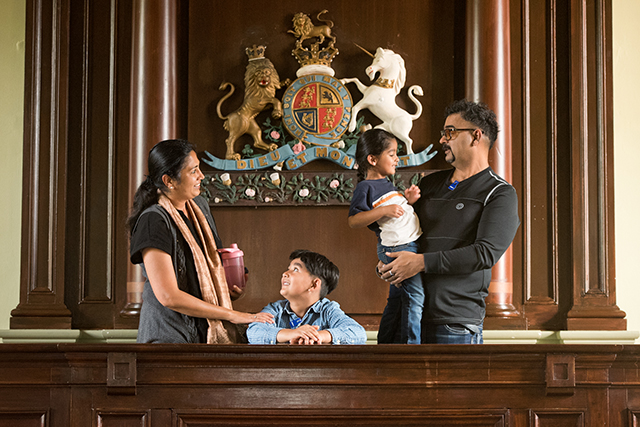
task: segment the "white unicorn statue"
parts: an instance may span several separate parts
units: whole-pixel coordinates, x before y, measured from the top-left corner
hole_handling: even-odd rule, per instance
[[[383,129],[391,133],[406,144],[408,154],[413,154],[412,144],[413,142],[409,135],[413,125],[412,121],[420,117],[422,113],[422,105],[414,95],[423,96],[423,89],[415,84],[408,89],[408,96],[414,103],[417,109],[416,113],[411,115],[396,104],[395,98],[406,83],[406,72],[404,61],[401,56],[388,49],[377,48],[375,56],[359,46],[357,46],[374,58],[372,64],[364,70],[372,81],[379,72],[377,80],[370,86],[366,86],[357,78],[347,78],[341,79],[342,84],[354,83],[364,96],[352,109],[352,113],[348,129],[351,133],[355,130],[358,112],[363,109],[367,109],[384,122],[376,127]]]

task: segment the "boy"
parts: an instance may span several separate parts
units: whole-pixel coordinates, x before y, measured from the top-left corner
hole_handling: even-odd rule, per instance
[[[286,343],[303,345],[322,344],[363,344],[367,341],[364,328],[341,310],[338,303],[329,300],[324,297],[337,287],[339,276],[339,269],[324,256],[307,250],[297,250],[291,253],[289,268],[282,274],[280,294],[287,299],[268,304],[261,312],[274,314],[275,324],[270,324],[255,322],[249,325],[246,333],[250,344],[265,344]]]

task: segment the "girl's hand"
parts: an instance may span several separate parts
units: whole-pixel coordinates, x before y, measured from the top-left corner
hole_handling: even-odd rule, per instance
[[[404,213],[404,211],[400,205],[392,204],[394,205],[389,205],[381,208],[386,210],[384,212],[386,217],[397,218],[401,217]]]
[[[414,184],[405,190],[405,196],[410,204],[414,203],[419,199],[421,195],[420,188]]]

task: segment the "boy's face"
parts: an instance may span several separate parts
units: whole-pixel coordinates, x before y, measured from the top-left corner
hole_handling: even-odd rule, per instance
[[[280,294],[288,300],[300,298],[308,294],[312,294],[315,291],[314,280],[320,280],[311,274],[300,259],[296,258],[290,262],[288,269],[282,274],[281,283],[281,289]]]

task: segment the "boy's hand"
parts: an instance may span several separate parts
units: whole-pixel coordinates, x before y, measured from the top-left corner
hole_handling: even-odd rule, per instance
[[[329,344],[332,342],[332,338],[331,333],[325,330],[319,331],[318,326],[306,325],[302,325],[297,329],[304,328],[312,328],[315,332],[314,338],[310,339],[300,337],[296,341],[295,339],[290,341],[290,344],[305,345],[314,345]]]
[[[288,342],[291,344],[307,344],[312,343],[320,339],[320,336],[318,330],[319,326],[306,325],[302,325],[295,329],[283,329],[278,332],[277,339],[278,342]]]
[[[332,338],[330,332],[326,331],[319,331],[319,326],[311,325],[302,325],[295,329],[284,329],[279,332],[277,338],[278,342],[288,342],[294,345],[305,345],[324,344],[328,344],[332,342]]]
[[[411,185],[409,188],[405,189],[405,196],[410,204],[414,203],[420,198],[421,194],[420,189],[419,187],[415,185]]]

